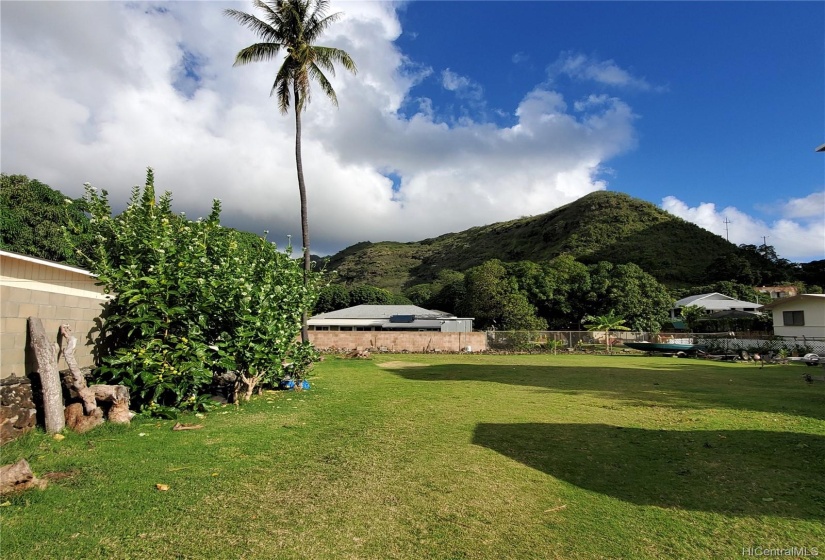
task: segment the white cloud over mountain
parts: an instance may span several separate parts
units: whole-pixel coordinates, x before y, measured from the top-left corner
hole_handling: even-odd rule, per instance
[[[825,191],[800,199],[792,199],[778,205],[779,212],[786,216],[769,223],[755,218],[733,207],[728,207],[718,210],[714,203],[703,203],[693,207],[673,196],[664,197],[661,205],[664,210],[704,228],[723,237],[727,236],[732,243],[761,245],[763,241],[774,247],[779,255],[793,261],[804,261],[822,254],[825,250]]]

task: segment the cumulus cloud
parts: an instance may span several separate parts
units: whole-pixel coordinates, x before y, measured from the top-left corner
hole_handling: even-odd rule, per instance
[[[731,243],[738,244],[761,245],[765,236],[768,245],[772,245],[780,255],[794,262],[804,262],[825,258],[825,193],[814,193],[802,199],[792,199],[782,205],[785,210],[785,217],[769,223],[758,219],[734,207],[726,207],[720,210],[712,203],[703,203],[693,207],[673,196],[664,197],[661,207],[665,210],[722,237],[728,236]],[[816,211],[809,210],[809,203],[816,205]]]
[[[223,199],[224,224],[252,231],[271,230],[270,239],[299,238],[298,199],[295,174],[293,116],[280,114],[269,93],[279,60],[232,69],[234,53],[256,40],[250,32],[222,14],[224,7],[253,10],[247,2],[66,3],[2,2],[2,137],[4,173],[24,173],[76,197],[85,181],[109,190],[113,205],[124,205],[132,185],[142,183],[146,166],[154,166],[158,189],[172,189],[175,209],[192,217],[207,214],[212,198]],[[634,113],[621,99],[599,95],[569,106],[562,93],[540,83],[506,112],[515,115],[515,124],[501,126],[469,117],[446,122],[433,116],[432,101],[411,92],[433,69],[409,58],[393,43],[403,33],[392,2],[347,2],[335,7],[346,12],[322,43],[347,50],[359,66],[357,77],[340,70],[333,79],[341,109],[336,109],[316,90],[304,118],[303,155],[309,194],[312,249],[330,253],[360,240],[415,240],[486,223],[545,212],[607,186],[602,179],[605,161],[635,146]],[[474,79],[444,70],[441,84],[465,95],[483,95]]]

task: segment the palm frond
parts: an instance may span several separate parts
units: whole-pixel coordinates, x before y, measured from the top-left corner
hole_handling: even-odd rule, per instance
[[[270,95],[276,94],[278,102],[279,109],[284,115],[288,112],[291,101],[291,92],[290,88],[292,84],[291,65],[286,61],[279,69],[271,90]]]
[[[308,21],[304,31],[304,35],[309,42],[313,41],[317,38],[333,23],[339,20],[343,13],[338,12],[319,19],[313,19]]]
[[[318,66],[314,63],[308,66],[308,73],[312,79],[318,83],[328,99],[332,102],[334,106],[338,107],[337,96],[332,86],[324,74]]]
[[[275,59],[283,46],[278,43],[256,43],[245,48],[237,53],[233,66],[241,66],[252,62],[267,61]]]
[[[335,75],[334,64],[338,63],[353,74],[357,74],[357,68],[355,63],[350,56],[350,55],[341,49],[329,47],[317,46],[312,46],[315,56],[315,61],[323,68],[329,70]]]
[[[277,39],[277,35],[276,31],[272,26],[253,15],[241,11],[230,9],[225,9],[224,14],[237,21],[254,32],[257,36],[265,41],[271,42]]]

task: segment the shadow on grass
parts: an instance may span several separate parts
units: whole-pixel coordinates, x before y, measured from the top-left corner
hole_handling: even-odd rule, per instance
[[[695,360],[670,360],[659,363],[651,360],[651,364],[639,369],[624,367],[513,364],[509,365],[445,364],[394,369],[393,373],[407,379],[421,381],[466,381],[498,383],[521,386],[529,386],[569,394],[589,393],[623,401],[626,405],[647,407],[654,406],[691,409],[724,408],[795,415],[825,420],[825,387],[807,385],[794,367],[781,370],[743,366],[726,367]],[[621,357],[616,357],[617,363],[621,363]]]
[[[825,436],[795,433],[740,430],[704,431],[664,431],[627,428],[601,424],[534,424],[478,424],[474,432],[473,442],[578,487],[640,505],[752,516],[770,515],[798,519],[825,519],[825,480],[822,476],[825,453]]]

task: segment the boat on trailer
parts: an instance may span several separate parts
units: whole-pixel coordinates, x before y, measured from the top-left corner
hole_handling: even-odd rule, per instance
[[[703,345],[680,343],[664,343],[642,342],[623,342],[623,346],[634,349],[647,352],[666,353],[676,354],[680,352],[689,353],[694,353]]]

